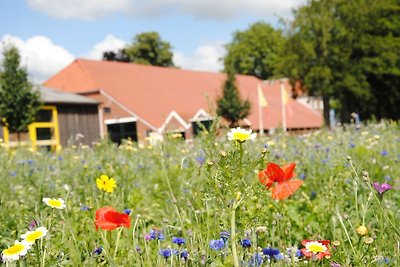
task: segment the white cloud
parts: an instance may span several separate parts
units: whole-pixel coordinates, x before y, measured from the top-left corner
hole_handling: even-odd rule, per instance
[[[105,39],[98,43],[94,45],[93,49],[85,56],[87,58],[97,60],[101,60],[102,58],[103,52],[108,51],[112,51],[116,52],[120,49],[124,47],[126,44],[126,42],[122,40],[117,38],[111,34],[108,34],[105,38]]]
[[[207,71],[217,72],[223,70],[223,65],[220,59],[224,56],[225,50],[222,42],[216,42],[212,43],[204,44],[198,47],[192,55],[186,55],[178,51],[174,51],[173,60],[176,65],[184,69],[198,70]]]
[[[87,20],[91,20],[103,17],[116,12],[123,12],[131,9],[131,0],[62,0],[28,0],[28,4],[34,9],[47,13],[49,16],[66,19],[70,18]]]
[[[55,44],[48,38],[44,36],[35,36],[24,41],[21,38],[9,35],[3,35],[0,44],[0,51],[12,44],[14,46],[19,50],[21,58],[21,65],[27,68],[28,72],[35,82],[43,82],[69,64],[74,60],[74,56],[62,47]]]
[[[170,14],[179,12],[180,13],[189,14],[198,19],[204,19],[227,20],[243,15],[258,16],[267,18],[276,15],[286,17],[290,15],[292,9],[306,2],[305,0],[223,0],[216,1],[212,0],[115,0],[111,1],[109,0],[28,0],[29,5],[35,9],[46,13],[51,16],[61,18],[89,19],[97,19],[115,13],[121,13],[130,14],[136,17],[152,17]]]

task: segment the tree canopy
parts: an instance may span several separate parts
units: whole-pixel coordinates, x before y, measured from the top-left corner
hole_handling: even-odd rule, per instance
[[[396,104],[400,102],[399,82],[400,74],[400,41],[399,36],[400,26],[400,6],[398,0],[385,0],[381,1],[367,0],[322,0],[318,1],[310,1],[304,6],[295,11],[295,19],[287,30],[288,38],[277,64],[277,71],[290,78],[292,82],[301,81],[310,95],[322,96],[324,104],[324,119],[329,124],[329,110],[333,103],[339,112],[342,121],[349,121],[351,112],[358,112],[364,119],[373,116],[379,118],[400,118],[400,105]]]
[[[217,114],[222,117],[228,121],[231,127],[237,126],[238,122],[242,119],[246,118],[249,114],[251,109],[251,104],[248,100],[242,101],[237,87],[236,82],[235,74],[232,68],[227,68],[227,77],[225,82],[223,86],[223,93],[221,97],[217,101]]]
[[[229,67],[233,66],[235,73],[252,75],[264,80],[271,78],[275,72],[275,62],[279,55],[279,51],[284,43],[284,38],[280,30],[277,30],[268,24],[263,22],[258,22],[251,25],[247,30],[234,32],[232,41],[226,45],[227,53],[224,58],[224,65],[226,70]]]
[[[4,58],[2,64],[2,69],[0,75],[0,112],[1,124],[8,127],[9,131],[18,133],[18,138],[20,133],[27,130],[27,126],[34,121],[35,116],[41,105],[39,92],[32,91],[32,85],[29,81],[27,72],[24,68],[20,67],[20,56],[18,50],[14,47],[12,47],[3,51]]]
[[[124,48],[120,50],[116,53],[111,51],[107,51],[103,53],[103,60],[114,61],[126,62],[130,62],[140,64],[166,67],[170,67],[174,66],[172,58],[173,58],[172,48],[169,42],[162,40],[160,36],[157,32],[146,32],[136,35],[132,43]]]

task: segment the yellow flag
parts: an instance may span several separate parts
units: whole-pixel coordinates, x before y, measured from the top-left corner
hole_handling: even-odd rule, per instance
[[[262,91],[260,84],[259,83],[257,88],[258,92],[258,102],[260,107],[267,107],[268,105],[268,103]]]
[[[289,96],[282,82],[281,87],[281,91],[282,101],[282,105],[286,106],[289,100]]]

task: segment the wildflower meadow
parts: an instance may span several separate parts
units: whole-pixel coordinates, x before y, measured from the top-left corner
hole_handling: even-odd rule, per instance
[[[12,150],[2,146],[0,150],[1,177],[0,182],[0,247],[2,263],[6,266],[283,266],[399,266],[400,244],[400,167],[400,128],[398,124],[386,122],[364,126],[360,129],[348,126],[331,131],[325,130],[293,134],[277,133],[273,135],[258,136],[249,130],[235,129],[205,131],[190,143],[175,135],[162,142],[141,144],[126,140],[120,146],[104,141],[90,146],[69,146],[55,153],[20,148]]]

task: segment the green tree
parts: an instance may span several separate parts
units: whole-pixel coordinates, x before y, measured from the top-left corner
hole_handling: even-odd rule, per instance
[[[226,45],[227,53],[223,59],[225,68],[225,70],[229,67],[233,66],[235,72],[241,74],[252,75],[264,80],[272,77],[275,73],[275,62],[279,55],[279,51],[284,43],[284,38],[281,31],[275,29],[268,24],[263,22],[258,22],[251,25],[246,31],[235,31],[232,42]]]
[[[337,103],[341,120],[345,122],[350,119],[350,113],[354,111],[360,114],[362,118],[368,118],[374,115],[380,118],[399,118],[400,107],[396,105],[400,100],[400,94],[398,90],[400,71],[400,63],[399,14],[400,10],[398,0],[385,0],[377,2],[373,0],[356,0],[352,1],[340,0],[322,0],[320,1],[310,1],[304,6],[295,11],[295,18],[287,32],[288,38],[277,64],[278,71],[290,78],[292,82],[301,81],[310,95],[322,96],[324,104],[324,119],[329,125],[329,109],[333,100]]]
[[[241,100],[238,89],[236,85],[236,80],[234,71],[230,67],[227,70],[227,77],[223,87],[223,95],[217,101],[217,114],[222,117],[228,121],[231,127],[237,126],[238,122],[242,119],[246,118],[249,114],[251,109],[251,104],[248,100],[244,101]]]
[[[0,76],[0,113],[1,123],[3,126],[7,126],[10,132],[16,132],[18,136],[18,141],[20,141],[20,133],[27,130],[27,126],[35,120],[35,117],[41,105],[39,92],[32,92],[32,85],[28,80],[28,75],[26,70],[20,67],[20,56],[18,50],[14,47],[4,50],[3,57],[2,68]]]
[[[172,58],[173,54],[171,50],[172,48],[169,42],[162,40],[160,36],[157,32],[147,32],[136,35],[132,43],[116,53],[111,51],[107,51],[103,53],[103,60],[113,61],[130,62],[146,65],[160,66],[165,67],[170,67],[174,66]]]

